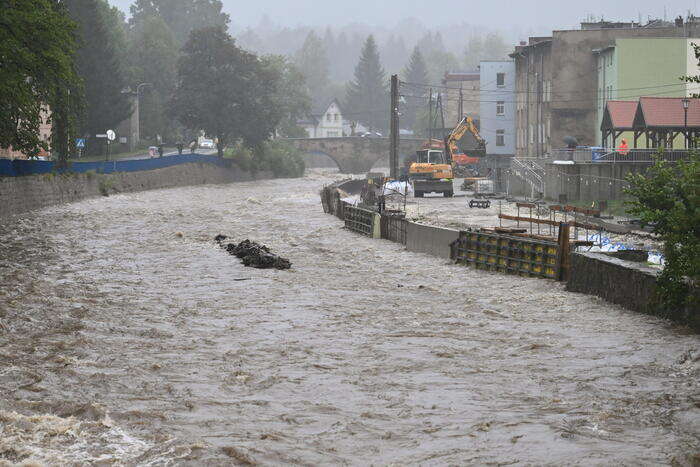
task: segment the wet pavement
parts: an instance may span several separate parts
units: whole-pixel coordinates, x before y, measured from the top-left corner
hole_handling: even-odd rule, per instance
[[[659,319],[629,312],[593,297],[565,292],[561,284],[470,270],[433,257],[406,252],[399,244],[364,238],[343,230],[339,220],[322,212],[317,191],[336,176],[315,172],[302,179],[179,188],[99,198],[0,221],[0,464],[34,460],[50,464],[113,463],[128,465],[273,464],[431,465],[480,464],[690,465],[700,452],[700,337]],[[250,269],[219,248],[212,239],[217,233],[264,243],[293,262],[291,271]]]

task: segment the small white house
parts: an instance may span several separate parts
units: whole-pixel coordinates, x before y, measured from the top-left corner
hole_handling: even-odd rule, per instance
[[[344,136],[343,125],[344,121],[340,105],[335,98],[327,105],[325,109],[320,112],[311,114],[306,118],[298,121],[298,125],[305,129],[309,138],[327,138],[340,137]]]

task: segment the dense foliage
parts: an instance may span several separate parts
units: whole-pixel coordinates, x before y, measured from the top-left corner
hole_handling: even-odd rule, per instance
[[[65,156],[74,137],[77,118],[80,110],[81,81],[75,70],[74,58],[76,47],[75,24],[66,13],[64,3],[53,0],[0,0],[1,9],[0,20],[0,116],[0,147],[11,147],[31,156],[48,149],[48,142],[40,140],[39,127],[48,117],[47,109],[61,109],[55,117],[59,121],[54,125],[52,140]]]
[[[282,78],[282,70],[271,62],[262,61],[256,56],[237,47],[231,37],[220,26],[193,31],[184,48],[178,66],[177,88],[172,100],[172,109],[174,114],[184,126],[191,130],[201,131],[217,139],[218,154],[222,157],[225,146],[241,140],[253,149],[265,142],[274,133],[288,108],[276,99]]]
[[[79,39],[76,57],[77,70],[84,82],[86,110],[80,133],[91,138],[93,148],[101,141],[95,138],[96,134],[104,133],[110,129],[115,129],[120,123],[131,115],[132,108],[129,96],[122,92],[128,84],[124,61],[126,45],[123,16],[117,9],[111,7],[103,0],[65,0],[65,4],[71,16],[78,26]]]
[[[249,148],[242,144],[238,144],[227,150],[226,157],[233,159],[236,164],[243,170],[254,173],[265,171],[271,172],[277,177],[297,178],[303,176],[305,169],[305,164],[301,152],[289,143],[278,140],[272,140],[262,144],[255,153]]]
[[[217,26],[226,28],[230,20],[228,15],[222,12],[222,2],[218,0],[136,0],[130,9],[132,17],[130,21],[132,25],[137,25],[151,17],[159,17],[163,19],[173,34],[178,46],[182,46],[188,39],[192,31],[198,29]]]
[[[166,22],[160,16],[147,16],[134,23],[130,32],[129,48],[131,89],[135,92],[140,84],[145,83],[139,90],[140,135],[142,139],[157,141],[157,135],[161,135],[163,141],[174,142],[180,138],[177,134],[177,126],[174,119],[170,115],[167,108],[168,102],[175,89],[177,62],[179,54],[175,37]]]
[[[665,267],[659,278],[659,282],[663,303],[670,316],[678,315],[687,310],[698,314],[698,297],[690,292],[690,284],[698,285],[700,278],[700,158],[697,153],[693,153],[689,161],[672,164],[659,159],[645,174],[633,174],[628,177],[631,186],[626,192],[632,196],[629,212],[639,217],[644,224],[652,226],[654,233],[658,234],[664,243]]]

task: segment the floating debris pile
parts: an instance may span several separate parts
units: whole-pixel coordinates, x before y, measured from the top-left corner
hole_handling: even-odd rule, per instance
[[[242,260],[243,264],[248,267],[252,267],[260,269],[272,269],[285,270],[291,268],[291,262],[287,259],[272,253],[270,249],[266,246],[247,239],[239,243],[226,243],[227,236],[220,234],[215,237],[215,241],[230,254]]]

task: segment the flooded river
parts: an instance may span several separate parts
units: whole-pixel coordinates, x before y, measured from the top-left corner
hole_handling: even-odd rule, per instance
[[[700,338],[666,322],[630,312],[592,297],[568,293],[556,282],[498,275],[455,266],[436,258],[407,252],[398,244],[364,238],[343,230],[339,220],[322,212],[317,191],[331,176],[316,172],[300,180],[282,180],[152,191],[90,200],[0,221],[0,465],[32,460],[49,464],[113,463],[129,465],[207,464],[406,465],[480,464],[691,465],[700,453]],[[294,263],[291,272],[247,269],[216,246],[212,238],[219,233],[265,243]]]

